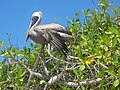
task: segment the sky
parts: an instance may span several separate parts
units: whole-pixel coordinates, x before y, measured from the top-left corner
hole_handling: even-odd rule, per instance
[[[21,48],[24,46],[29,46],[31,42],[29,39],[27,42],[28,43],[24,43],[25,36],[26,36],[25,32],[27,31],[31,18],[33,12],[38,11],[42,11],[43,13],[43,18],[41,23],[43,24],[47,23],[56,22],[66,27],[67,25],[66,17],[68,17],[69,20],[72,19],[76,12],[80,12],[80,16],[81,20],[83,18],[82,14],[83,16],[82,10],[87,10],[88,8],[93,9],[95,8],[95,6],[92,2],[92,0],[1,0],[0,3],[0,41],[8,42],[8,39],[6,33],[12,34],[11,35],[11,41],[15,47]],[[111,6],[115,8],[120,4],[120,0],[114,0],[114,4]],[[97,6],[97,0],[94,0]],[[56,19],[58,20],[55,20]],[[9,47],[9,44],[8,45]]]

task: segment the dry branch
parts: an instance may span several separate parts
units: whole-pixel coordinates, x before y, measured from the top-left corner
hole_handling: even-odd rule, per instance
[[[88,85],[100,83],[100,81],[103,79],[100,78],[96,78],[98,79],[91,80],[87,80],[79,82],[80,83],[72,82],[60,81],[60,83],[68,86],[75,87],[86,85]]]

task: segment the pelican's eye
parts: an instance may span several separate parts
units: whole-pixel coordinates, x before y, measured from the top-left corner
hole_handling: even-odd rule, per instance
[[[31,24],[30,28],[37,22],[39,17],[35,16],[33,17],[32,18]]]

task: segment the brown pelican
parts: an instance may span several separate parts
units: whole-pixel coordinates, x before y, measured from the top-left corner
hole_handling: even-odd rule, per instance
[[[49,44],[54,46],[55,47],[66,56],[66,55],[68,51],[67,47],[65,43],[66,42],[71,42],[72,38],[71,32],[65,29],[66,28],[61,25],[55,23],[45,24],[41,25],[43,24],[38,24],[41,22],[42,16],[42,12],[38,11],[40,12],[34,12],[32,16],[32,20],[31,20],[29,28],[27,34],[25,41],[26,42],[28,40],[29,36],[31,40],[38,44],[43,44],[41,45]]]

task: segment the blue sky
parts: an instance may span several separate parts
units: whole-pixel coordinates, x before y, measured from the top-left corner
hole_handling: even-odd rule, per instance
[[[3,41],[8,42],[8,39],[6,33],[8,33],[12,35],[11,38],[12,43],[15,45],[17,42],[17,38],[18,40],[18,47],[21,48],[24,46],[28,46],[28,48],[31,41],[29,39],[27,43],[24,43],[25,35],[26,37],[25,32],[26,32],[30,22],[32,13],[36,11],[42,11],[43,13],[43,18],[41,23],[43,24],[46,23],[55,22],[55,18],[57,18],[57,23],[58,23],[64,26],[67,26],[66,16],[69,20],[73,18],[73,17],[76,12],[80,12],[80,18],[82,19],[83,17],[81,11],[82,9],[87,10],[88,8],[92,9],[95,8],[95,7],[92,2],[92,0],[1,0],[0,3],[0,37],[0,41]],[[120,4],[120,0],[115,0],[115,2],[113,6],[111,7],[116,7]],[[96,1],[98,0],[93,0]]]

